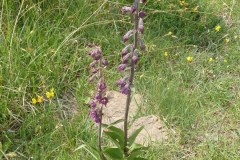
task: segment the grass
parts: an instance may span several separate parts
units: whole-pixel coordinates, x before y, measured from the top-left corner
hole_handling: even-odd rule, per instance
[[[81,0],[75,1],[61,0],[57,1],[33,0],[20,2],[3,0],[0,4],[0,125],[0,159],[91,159],[89,153],[84,150],[74,150],[82,144],[95,145],[97,142],[97,133],[93,123],[88,116],[88,109],[86,102],[94,89],[92,85],[87,83],[89,73],[88,66],[90,59],[87,55],[87,44],[94,43],[101,45],[105,55],[109,60],[110,64],[105,74],[108,78],[109,89],[117,89],[114,83],[120,77],[115,68],[119,62],[119,53],[124,45],[120,40],[125,31],[131,28],[130,19],[120,13],[121,6],[133,1],[89,1]],[[239,105],[240,91],[239,64],[240,34],[238,29],[240,20],[240,2],[230,0],[215,0],[210,2],[206,0],[185,1],[189,3],[187,11],[176,0],[166,1],[157,1],[149,0],[144,8],[148,13],[146,19],[144,39],[147,46],[147,51],[142,53],[137,68],[135,89],[144,96],[146,109],[138,115],[156,114],[167,121],[167,124],[175,129],[179,136],[178,140],[173,140],[165,144],[159,144],[150,148],[146,156],[149,159],[239,159],[240,140],[240,112]],[[44,96],[51,88],[55,88],[55,96],[51,101],[44,97],[44,103],[33,105],[31,99],[38,95]],[[223,28],[217,33],[214,28],[218,23]],[[200,6],[196,12],[189,11],[196,6]],[[189,56],[193,57],[193,61],[189,63],[186,59]],[[224,42],[226,38],[230,39],[229,43]],[[168,52],[168,57],[164,56],[164,52]],[[214,58],[211,63],[208,58]],[[167,34],[172,31],[172,35]]]

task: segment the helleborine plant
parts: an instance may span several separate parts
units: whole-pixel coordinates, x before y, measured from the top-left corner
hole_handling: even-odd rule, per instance
[[[122,14],[129,14],[134,16],[134,29],[127,31],[124,35],[122,40],[125,44],[130,41],[131,37],[133,37],[133,43],[129,43],[122,49],[121,54],[121,63],[118,67],[118,71],[124,76],[116,82],[120,89],[121,93],[127,95],[125,110],[124,120],[120,120],[117,121],[109,125],[102,124],[102,108],[107,106],[108,100],[105,93],[107,86],[102,75],[102,69],[108,64],[107,60],[102,58],[102,52],[100,46],[93,46],[89,54],[94,60],[90,63],[90,67],[92,71],[92,75],[88,80],[92,82],[98,78],[97,91],[95,95],[89,102],[90,108],[90,116],[98,126],[98,149],[84,144],[77,148],[76,150],[80,149],[84,149],[91,154],[94,159],[101,160],[105,160],[109,159],[114,160],[145,160],[141,156],[147,148],[139,144],[134,143],[136,138],[143,128],[141,127],[133,132],[131,135],[128,135],[128,116],[131,99],[132,88],[134,77],[135,66],[139,59],[139,55],[138,44],[141,51],[146,49],[142,36],[144,32],[144,26],[143,19],[146,13],[138,8],[140,3],[145,3],[145,0],[135,0],[132,6],[126,6],[122,7]],[[102,138],[102,127],[104,128],[103,132],[108,138],[114,146],[102,146],[101,140]],[[122,121],[124,121],[124,129],[122,130],[114,126],[114,125]],[[130,68],[130,70],[126,68]]]

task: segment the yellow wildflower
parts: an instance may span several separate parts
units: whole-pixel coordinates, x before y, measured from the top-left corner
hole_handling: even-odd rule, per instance
[[[224,63],[227,63],[227,61],[228,60],[224,59]]]
[[[43,101],[43,96],[37,96],[37,101],[38,103],[42,103]]]
[[[55,92],[54,94],[54,88],[53,88],[48,92],[46,92],[46,97],[50,99],[50,98],[54,97]]]
[[[193,10],[191,11],[196,12],[198,10],[199,6],[197,6],[191,9]]]
[[[185,59],[189,62],[192,62],[193,61],[193,57],[189,56]]]
[[[212,62],[213,60],[213,58],[211,56],[209,59],[209,62]]]
[[[239,37],[236,35],[235,34],[234,39],[237,39]]]
[[[229,43],[230,41],[229,37],[228,39],[227,37],[225,40],[225,43]]]
[[[36,98],[32,98],[32,104],[36,104],[37,103],[37,99]]]
[[[217,32],[220,31],[221,27],[222,26],[218,25],[215,27],[215,29]]]
[[[165,58],[166,57],[168,57],[168,52],[166,50],[164,53]]]
[[[170,33],[169,31],[167,35],[172,35],[172,34],[171,30]]]

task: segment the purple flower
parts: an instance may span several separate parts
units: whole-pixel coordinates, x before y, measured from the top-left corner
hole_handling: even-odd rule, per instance
[[[125,86],[121,88],[121,93],[126,95],[130,93],[130,86],[131,85],[127,84]]]
[[[105,82],[101,79],[100,79],[98,83],[98,89],[101,91],[105,90],[106,88],[107,87]]]
[[[106,106],[108,102],[108,98],[106,97],[105,97],[101,99],[100,102],[102,104]]]
[[[123,14],[128,13],[126,12],[131,12],[131,7],[125,6],[124,7],[123,6],[121,10]]]
[[[140,49],[144,51],[146,48],[146,47],[142,39],[139,40],[140,44]]]
[[[133,30],[131,30],[127,32],[123,37],[123,42],[126,42],[128,40],[130,40],[128,39],[132,36]]]
[[[101,57],[102,52],[100,48],[101,47],[96,47],[96,48],[90,51],[89,54],[94,60],[99,60]]]
[[[123,87],[126,85],[126,78],[123,78],[119,79],[116,83],[118,86],[122,88]]]
[[[100,123],[101,121],[101,117],[97,112],[95,109],[90,109],[90,116],[95,122],[96,123]]]
[[[132,47],[132,45],[130,44],[128,45],[123,48],[121,53],[123,56],[127,54],[130,47]]]
[[[143,19],[141,18],[139,20],[138,29],[143,35],[144,30]]]
[[[139,2],[135,1],[133,5],[131,7],[131,13],[134,13],[135,12],[137,8],[137,3]]]
[[[91,106],[89,107],[95,108],[97,104],[96,103],[94,100],[90,100],[89,105]]]
[[[138,56],[135,56],[135,54],[132,58],[132,60],[134,63],[135,65],[138,61]]]
[[[99,92],[97,92],[95,96],[95,97],[99,102],[102,98],[102,94]]]
[[[140,11],[138,14],[139,17],[142,18],[146,16],[146,13],[144,11]]]
[[[122,71],[125,70],[125,69],[127,65],[128,64],[120,64],[118,67],[118,71]]]
[[[127,63],[131,55],[131,53],[129,53],[125,55],[122,59],[122,63],[125,64]]]
[[[106,59],[102,59],[102,62],[103,66],[107,66],[108,65],[108,61]]]

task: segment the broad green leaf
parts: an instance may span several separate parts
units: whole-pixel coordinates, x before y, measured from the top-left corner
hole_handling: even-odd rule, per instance
[[[123,149],[124,141],[124,132],[120,129],[116,127],[112,126],[104,125],[107,126],[105,130],[104,128],[104,133],[113,140],[113,141],[116,145],[120,146],[121,149]]]
[[[135,143],[134,142],[130,148],[129,147],[129,152],[132,153],[139,150],[146,150],[149,148],[147,147],[146,147],[140,144]]]
[[[104,155],[114,160],[122,160],[123,158],[123,153],[121,149],[117,148],[108,148],[103,151]]]
[[[140,128],[134,131],[128,139],[128,145],[131,146],[134,142],[136,138],[141,131],[144,127],[142,125]]]
[[[114,132],[108,131],[103,132],[108,136],[111,140],[118,148],[123,149],[123,143],[124,143],[122,139],[121,137],[120,139],[120,136]]]

